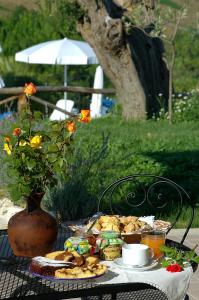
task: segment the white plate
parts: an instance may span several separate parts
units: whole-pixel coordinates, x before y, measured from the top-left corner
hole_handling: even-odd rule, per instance
[[[152,261],[148,264],[143,266],[144,265],[140,266],[134,266],[128,265],[123,263],[122,258],[117,258],[119,259],[114,260],[114,262],[117,266],[127,269],[135,271],[143,271],[151,269],[158,265],[158,261],[156,260],[150,260]]]

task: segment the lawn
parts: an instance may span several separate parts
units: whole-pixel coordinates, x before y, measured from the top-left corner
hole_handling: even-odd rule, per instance
[[[198,204],[199,200],[198,194],[199,190],[198,184],[199,178],[199,138],[199,122],[186,122],[175,124],[170,126],[167,121],[127,122],[115,116],[94,120],[87,126],[82,127],[77,133],[77,148],[81,148],[81,158],[87,162],[89,153],[93,147],[97,157],[97,149],[99,149],[103,133],[108,136],[108,147],[103,159],[99,165],[93,166],[93,171],[90,171],[88,177],[96,179],[87,182],[93,188],[88,190],[94,198],[101,193],[103,189],[113,181],[119,178],[130,174],[145,173],[164,176],[174,181],[180,185],[190,194],[192,201]],[[186,220],[190,215],[190,211],[186,207],[183,212],[183,216],[178,223],[179,227],[185,226]],[[192,226],[199,227],[198,210]],[[173,213],[171,208],[169,218],[173,219]],[[82,182],[86,181],[84,171],[82,177]],[[82,164],[80,164],[79,172],[81,175]]]
[[[198,194],[199,190],[198,181],[199,183],[199,122],[183,122],[170,126],[167,121],[126,122],[118,116],[113,115],[96,120],[79,128],[76,135],[75,142],[75,152],[73,160],[70,167],[71,171],[70,177],[68,182],[58,187],[52,198],[47,197],[44,204],[53,209],[59,209],[69,213],[75,218],[89,215],[95,211],[98,198],[102,191],[113,181],[119,178],[130,174],[145,173],[164,176],[174,181],[183,187],[190,195],[193,202],[197,204],[199,200]],[[178,223],[178,227],[183,227],[190,215],[190,211],[184,206],[183,216]],[[174,202],[174,208],[170,207],[169,211],[160,216],[165,218],[173,219],[176,207]],[[5,168],[2,168],[0,174],[1,183],[5,183]],[[198,208],[197,210],[193,225],[195,227],[199,227]]]

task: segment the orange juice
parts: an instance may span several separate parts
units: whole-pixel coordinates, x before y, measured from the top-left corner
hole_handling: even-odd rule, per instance
[[[163,254],[164,253],[160,251],[160,246],[164,245],[165,243],[165,233],[160,231],[159,232],[155,231],[148,231],[150,232],[146,232],[142,233],[141,238],[141,243],[146,245],[153,249],[154,253],[154,258],[160,258]]]

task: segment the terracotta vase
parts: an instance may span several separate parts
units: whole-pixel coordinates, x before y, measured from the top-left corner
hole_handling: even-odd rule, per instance
[[[57,237],[57,233],[58,231],[56,219],[46,212],[40,208],[40,204],[44,193],[35,193],[30,196],[26,198],[27,206],[26,204],[26,209],[16,214],[9,220],[8,227],[8,237],[10,245],[13,251],[16,256],[23,256],[27,257],[42,256],[51,251],[54,243]]]

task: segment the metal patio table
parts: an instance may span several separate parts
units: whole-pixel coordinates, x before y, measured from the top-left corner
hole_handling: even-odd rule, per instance
[[[90,300],[99,299],[127,299],[144,300],[153,299],[166,300],[167,296],[162,292],[154,287],[144,283],[120,284],[110,285],[96,284],[91,280],[81,280],[75,281],[69,280],[61,281],[51,281],[33,276],[28,270],[30,259],[14,256],[10,248],[7,236],[7,232],[5,230],[0,232],[0,251],[1,255],[0,266],[0,299],[54,299],[67,299],[79,297]],[[56,244],[54,250],[63,249],[63,244],[66,238],[70,236],[70,231],[64,228],[60,228]],[[178,246],[183,247],[184,250],[189,249],[176,242],[167,239],[167,244],[174,246]],[[195,265],[192,266],[195,270]]]
[[[92,280],[77,280],[51,281],[32,276],[28,270],[30,259],[14,257],[10,248],[6,231],[0,231],[0,299],[55,299],[62,299],[79,298],[93,300],[98,299],[103,300],[116,299],[120,300],[124,299],[143,300],[164,300],[169,299],[163,292],[148,284],[142,283],[102,284],[96,283]],[[130,208],[127,211],[129,215],[134,215],[137,208],[143,207],[143,214],[146,212],[155,213],[161,210],[165,212],[173,206],[176,213],[176,218],[168,232],[173,228],[182,212],[183,203],[191,208],[191,217],[187,222],[187,226],[180,243],[167,239],[166,244],[182,250],[191,250],[184,245],[184,241],[192,224],[193,220],[195,207],[189,196],[185,190],[174,182],[166,178],[147,174],[136,174],[121,178],[112,183],[102,194],[99,200],[98,211],[102,211],[109,214],[121,214],[121,208]],[[71,231],[67,227],[61,226],[59,232],[58,237],[55,245],[54,250],[58,250],[63,249],[64,241],[71,235]],[[104,203],[109,203],[109,210],[105,211]],[[197,268],[197,264],[192,264],[193,270]],[[150,180],[150,184],[146,184],[145,179]],[[121,202],[117,200],[122,198],[122,205],[118,206]],[[148,206],[150,210],[144,210]],[[136,196],[141,194],[141,198]],[[170,196],[175,195],[174,199]]]

